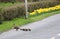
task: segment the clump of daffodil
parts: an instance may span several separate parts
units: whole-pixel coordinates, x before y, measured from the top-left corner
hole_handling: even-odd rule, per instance
[[[30,13],[30,15],[34,15],[38,12],[40,15],[42,12],[46,12],[55,10],[59,10],[60,9],[60,5],[58,5],[53,7],[47,8],[42,8],[35,10],[34,11]],[[36,13],[36,11],[37,11],[37,12]]]

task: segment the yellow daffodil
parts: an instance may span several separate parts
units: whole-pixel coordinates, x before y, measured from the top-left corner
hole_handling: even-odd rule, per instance
[[[60,5],[58,5],[53,7],[47,8],[42,8],[35,10],[31,13],[29,14],[31,15],[35,15],[38,11],[39,14],[43,12],[48,12],[49,11],[56,10],[60,9]]]

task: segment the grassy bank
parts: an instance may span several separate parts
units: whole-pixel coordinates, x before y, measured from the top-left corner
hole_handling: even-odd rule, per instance
[[[13,3],[15,4],[11,3],[0,3],[0,8],[4,8],[12,6],[19,4],[22,4],[18,2]]]
[[[0,32],[6,31],[12,28],[14,23],[18,26],[19,26],[33,22],[38,21],[50,16],[55,14],[59,14],[60,12],[60,10],[56,11],[48,12],[45,12],[45,14],[41,14],[37,16],[32,16],[27,19],[21,18],[16,18],[10,21],[4,21],[3,24],[0,25]]]
[[[3,8],[0,8],[0,19],[2,22],[3,20],[11,20],[17,17],[24,16],[25,13],[27,13],[25,12],[25,6],[24,6],[24,3],[21,3],[21,4],[20,3],[14,3],[13,5],[12,3],[2,3],[2,4],[0,4],[1,7],[3,7]],[[57,7],[55,7],[56,6],[55,4],[54,5],[49,5],[50,3],[49,1],[48,4],[46,2],[32,2],[32,3],[30,3],[28,2],[28,12],[33,12],[32,14],[35,14],[36,11],[37,9],[37,12],[40,14],[41,14],[42,12],[50,11],[53,10],[53,9],[56,10],[56,8],[59,8],[60,9],[59,6],[57,5]],[[52,2],[52,4],[54,3]],[[42,4],[44,4],[42,5]],[[42,5],[42,6],[41,5]],[[44,6],[43,6],[44,5]],[[0,23],[1,23],[1,22]]]

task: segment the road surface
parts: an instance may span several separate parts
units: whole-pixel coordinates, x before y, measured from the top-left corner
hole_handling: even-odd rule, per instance
[[[22,31],[20,30],[16,31],[13,29],[9,31],[5,32],[1,34],[0,35],[0,39],[60,39],[60,14],[56,14],[58,15],[51,16],[43,20],[32,23],[22,26],[21,28],[29,28],[33,31]]]

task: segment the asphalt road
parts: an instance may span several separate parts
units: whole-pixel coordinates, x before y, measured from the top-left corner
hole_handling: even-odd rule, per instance
[[[60,14],[56,14],[58,15],[51,16],[43,20],[32,23],[25,25],[23,25],[25,26],[20,28],[30,28],[32,30],[30,31],[22,31],[20,30],[16,31],[13,29],[9,31],[5,32],[1,34],[0,35],[0,39],[60,39]]]

